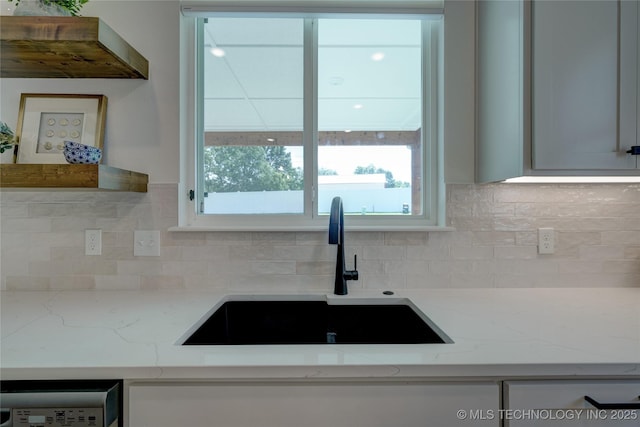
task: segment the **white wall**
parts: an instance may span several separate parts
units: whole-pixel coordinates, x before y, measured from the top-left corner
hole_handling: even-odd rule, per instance
[[[91,0],[82,10],[82,16],[98,16],[148,59],[150,64],[150,80],[92,79],[0,79],[0,120],[7,122],[12,128],[16,128],[21,93],[64,93],[105,94],[108,98],[107,125],[103,163],[120,168],[149,173],[151,183],[176,183],[179,179],[179,34],[180,13],[178,1],[135,1]],[[3,0],[3,14],[8,12]]]

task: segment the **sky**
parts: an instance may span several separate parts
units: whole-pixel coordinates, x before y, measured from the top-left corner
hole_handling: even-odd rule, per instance
[[[331,169],[337,171],[339,175],[352,175],[357,166],[367,166],[372,163],[376,168],[381,168],[392,172],[394,179],[407,182],[411,182],[411,152],[406,146],[351,146],[347,147],[343,146],[324,146],[319,148],[318,159],[319,168]],[[303,164],[302,153],[302,147],[287,147],[291,153],[293,166],[302,168]]]

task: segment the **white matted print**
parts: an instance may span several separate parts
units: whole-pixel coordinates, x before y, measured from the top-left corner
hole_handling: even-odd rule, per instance
[[[22,94],[18,121],[17,134],[19,144],[18,149],[17,163],[44,164],[62,164],[66,163],[63,153],[64,141],[71,141],[103,149],[107,101],[106,95],[52,94]]]

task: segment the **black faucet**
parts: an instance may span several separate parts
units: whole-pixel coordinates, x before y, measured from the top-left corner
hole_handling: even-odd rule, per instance
[[[336,267],[334,293],[337,295],[345,295],[348,293],[347,280],[358,280],[357,261],[357,256],[354,255],[354,270],[346,270],[344,251],[344,217],[342,201],[340,197],[334,197],[332,201],[329,223],[329,244],[338,244]]]

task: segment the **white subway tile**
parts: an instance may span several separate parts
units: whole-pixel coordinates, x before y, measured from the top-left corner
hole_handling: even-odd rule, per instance
[[[69,275],[67,276],[54,276],[50,277],[50,289],[59,290],[90,290],[95,289],[95,277],[91,275]]]
[[[200,275],[205,275],[208,271],[208,263],[204,261],[162,261],[162,276],[177,276]]]
[[[461,272],[455,272],[450,275],[450,288],[492,288],[495,286],[494,281],[494,275],[490,274],[467,273]]]
[[[428,233],[424,232],[388,232],[384,234],[384,244],[391,246],[405,245],[410,246],[417,246],[426,244],[428,240]]]
[[[225,289],[231,292],[332,292],[337,246],[327,244],[327,232],[167,232],[168,228],[177,224],[177,184],[150,184],[148,193],[70,192],[0,192],[2,287],[8,289]],[[457,231],[439,232],[354,232],[346,230],[346,267],[351,268],[354,253],[359,255],[360,281],[348,283],[351,288],[384,289],[450,287],[555,287],[640,286],[640,185],[609,185],[567,184],[521,185],[505,184],[471,185],[458,184],[447,186],[447,220]],[[133,232],[137,229],[161,230],[161,257],[133,257]],[[103,229],[103,254],[98,257],[85,257],[84,252],[84,231],[87,227]],[[554,227],[557,238],[555,255],[537,255],[537,230],[541,227]]]
[[[534,259],[538,257],[537,251],[537,247],[533,246],[517,246],[514,245],[510,246],[494,246],[494,254],[495,258],[506,259]]]
[[[631,230],[627,231],[603,231],[601,234],[601,241],[603,245],[640,245],[640,231],[634,231]],[[640,217],[638,219],[640,222]]]
[[[52,222],[51,218],[42,217],[40,218],[3,218],[1,225],[2,233],[14,233],[25,232],[34,233],[38,232],[43,233],[50,232],[52,228]]]
[[[294,263],[293,273],[300,275],[329,275],[333,276],[335,272],[336,263],[327,261],[299,261]],[[276,263],[279,264],[285,264],[280,267],[282,268],[289,268],[289,263]],[[287,273],[291,272],[287,270],[280,273],[280,274]]]
[[[34,291],[49,290],[50,288],[50,277],[43,277],[23,275],[17,276],[7,275],[6,280],[5,289],[8,290]]]
[[[494,257],[494,247],[486,245],[487,246],[464,246],[455,244],[451,249],[451,255],[452,259],[457,260],[469,260],[486,259],[490,259]]]
[[[95,280],[96,290],[139,290],[141,286],[141,280],[140,276],[136,275],[129,276],[125,275],[96,275]]]
[[[117,273],[125,275],[139,275],[143,276],[158,275],[162,275],[162,262],[143,259],[141,257],[137,257],[141,259],[117,261]]]
[[[184,278],[183,276],[157,276],[153,275],[147,276],[145,275],[141,277],[140,286],[140,290],[149,290],[172,289],[177,290],[186,288]]]
[[[580,259],[591,260],[601,260],[624,259],[624,246],[600,245],[595,245],[593,246],[581,246],[579,249],[579,255]]]
[[[297,263],[294,261],[250,261],[246,264],[251,274],[258,275],[275,275],[292,274],[296,274]]]
[[[392,260],[405,259],[406,257],[407,248],[404,246],[364,246],[362,253],[362,258],[365,260]]]
[[[204,260],[208,261],[229,259],[230,255],[230,248],[226,246],[208,246],[185,246],[181,248],[181,259],[185,261],[199,261]]]

